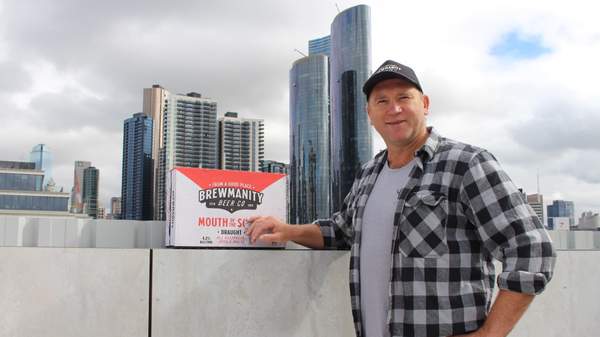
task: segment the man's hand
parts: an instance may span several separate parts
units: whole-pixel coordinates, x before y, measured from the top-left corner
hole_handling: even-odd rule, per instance
[[[293,226],[282,222],[277,218],[270,216],[262,217],[256,216],[248,219],[250,225],[246,232],[246,234],[250,236],[251,243],[255,243],[258,240],[268,243],[285,243],[293,239],[292,236]]]
[[[284,223],[278,219],[270,216],[262,217],[256,216],[248,219],[250,225],[245,234],[250,235],[250,240],[253,244],[257,240],[263,241],[269,243],[285,243],[288,241],[293,241],[304,246],[315,249],[324,249],[324,240],[318,225],[314,224],[298,225],[292,225]]]
[[[519,293],[501,289],[497,297],[483,326],[478,330],[468,334],[453,336],[454,337],[503,337],[507,336],[524,313],[534,297],[534,295]]]

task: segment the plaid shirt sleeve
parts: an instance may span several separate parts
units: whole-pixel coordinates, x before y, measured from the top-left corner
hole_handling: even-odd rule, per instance
[[[324,249],[350,250],[354,233],[353,225],[352,222],[355,210],[352,206],[355,198],[358,194],[358,190],[362,179],[358,178],[354,180],[354,181],[350,191],[345,198],[340,211],[334,213],[330,219],[318,219],[312,223],[319,225],[324,241]],[[361,177],[363,169],[362,169],[356,177]]]
[[[498,284],[499,288],[523,293],[540,294],[552,277],[556,256],[555,252],[548,234],[539,219],[530,207],[523,199],[520,193],[494,157],[488,151],[481,151],[470,161],[468,170],[465,174],[460,193],[461,202],[466,206],[466,215],[475,226],[483,244],[484,249],[496,259],[502,262],[503,270],[498,277]]]

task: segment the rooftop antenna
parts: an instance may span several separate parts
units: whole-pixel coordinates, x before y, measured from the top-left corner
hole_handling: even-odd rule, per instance
[[[334,3],[336,8],[338,12],[339,15],[340,11],[339,7],[337,3]]]
[[[537,170],[537,194],[540,195],[540,187],[539,172],[539,167]]]
[[[304,57],[306,57],[308,56],[299,50],[295,48],[294,47],[294,51],[295,51]]]

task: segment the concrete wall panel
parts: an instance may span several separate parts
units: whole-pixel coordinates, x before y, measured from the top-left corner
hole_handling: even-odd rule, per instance
[[[14,248],[2,247],[0,254],[0,336],[22,337],[53,336],[72,337],[87,336],[148,336],[149,278],[149,250],[76,249],[60,248]]]
[[[522,319],[509,336],[514,337],[562,337],[567,336],[590,337],[596,337],[600,328],[600,307],[597,303],[600,298],[600,291],[596,286],[600,278],[600,270],[597,266],[600,259],[600,252],[596,251],[576,250],[578,251],[558,251],[556,268],[554,276],[545,291],[536,297]],[[569,238],[565,234],[562,238]],[[570,238],[576,238],[572,234]]]
[[[354,335],[350,307],[349,291],[347,282],[349,257],[349,252],[316,251],[250,250],[177,250],[160,249],[154,250],[152,337],[183,336],[259,336],[263,337],[296,336],[311,336],[346,337]]]

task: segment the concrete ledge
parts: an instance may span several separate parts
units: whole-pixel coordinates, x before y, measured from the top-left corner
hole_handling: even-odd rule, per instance
[[[149,336],[149,317],[153,337],[181,336],[345,336],[354,336],[347,279],[348,275],[349,251],[281,250],[161,249],[152,249],[152,282],[150,282],[150,249],[15,248],[0,249],[0,336],[22,337],[55,336]],[[600,251],[559,251],[555,275],[545,292],[537,297],[510,337],[561,337],[565,336],[596,337],[600,328],[600,307],[597,303],[600,295],[597,285],[600,280]]]

